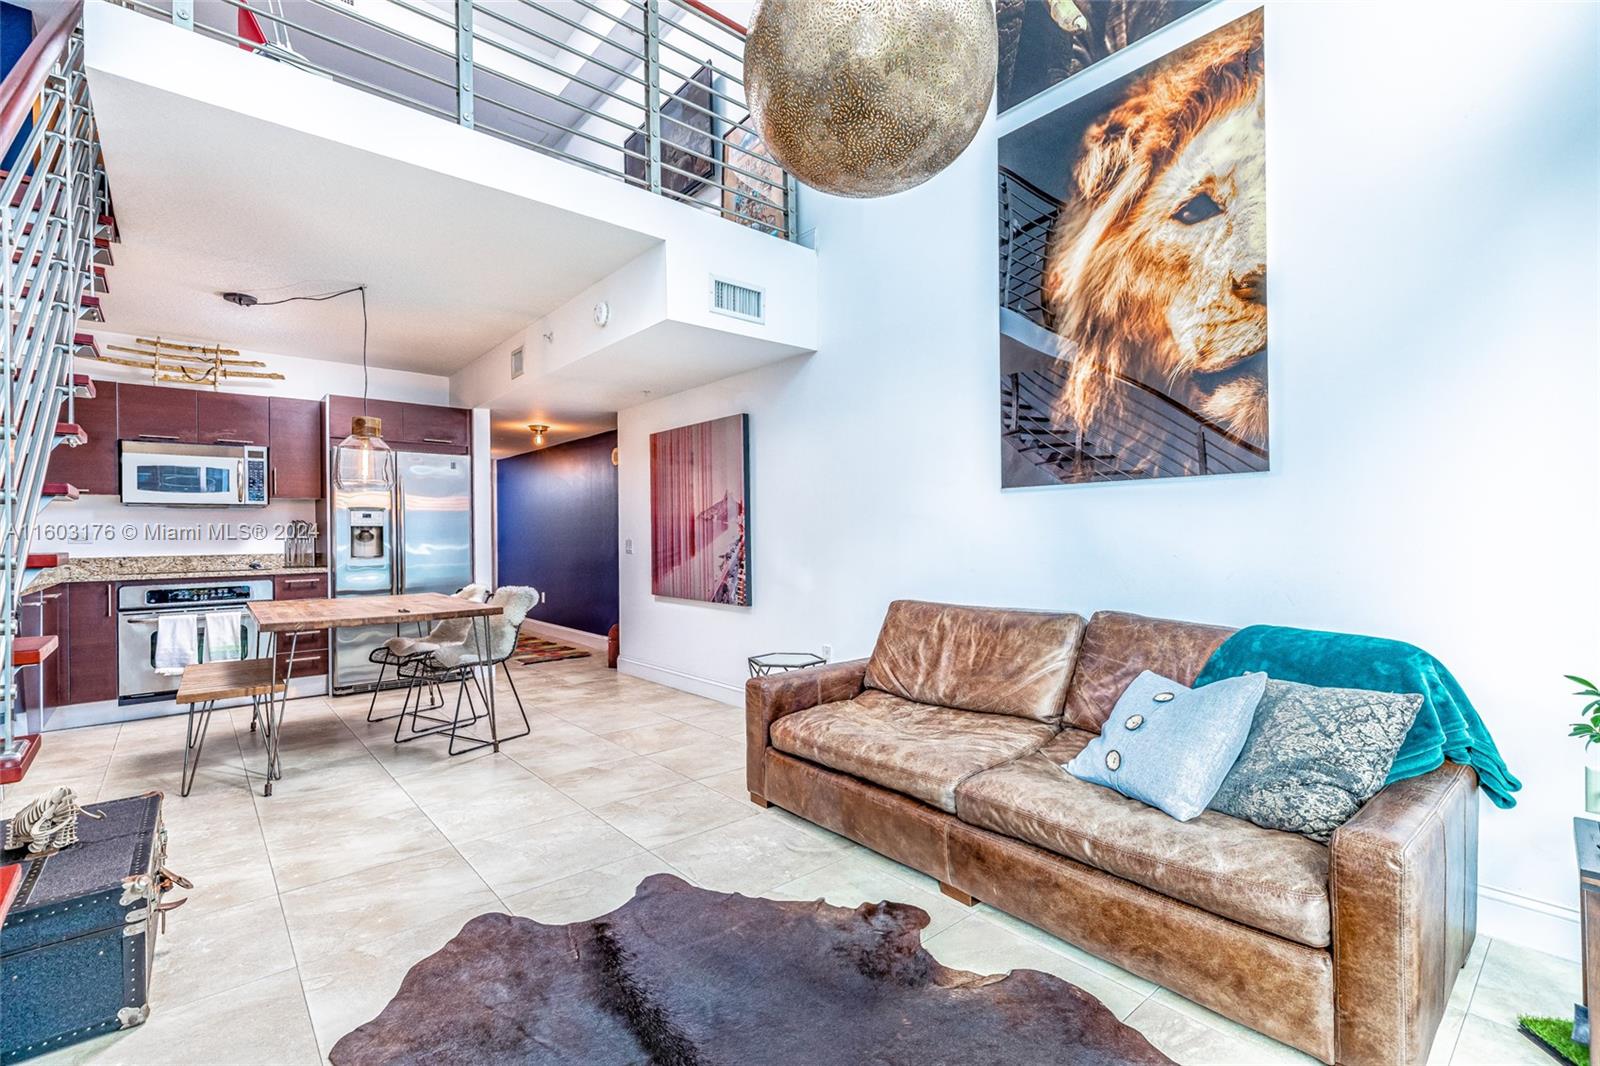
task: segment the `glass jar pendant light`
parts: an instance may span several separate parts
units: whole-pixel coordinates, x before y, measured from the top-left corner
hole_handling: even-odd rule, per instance
[[[363,371],[363,401],[362,414],[352,418],[351,432],[336,446],[333,465],[334,485],[343,492],[389,491],[394,483],[393,451],[381,437],[382,420],[366,413],[368,386],[367,345],[367,315],[365,287],[360,286],[363,319],[362,365]]]
[[[360,415],[353,418],[350,434],[336,446],[334,479],[336,487],[344,492],[387,491],[393,486],[393,451],[381,437],[381,418]]]

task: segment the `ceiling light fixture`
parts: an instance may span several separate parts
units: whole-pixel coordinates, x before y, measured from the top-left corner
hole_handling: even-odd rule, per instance
[[[540,424],[528,424],[528,428],[532,434],[532,443],[534,447],[542,447],[546,442],[546,435],[550,428],[548,425]]]
[[[381,437],[382,419],[367,415],[369,385],[368,348],[369,328],[365,284],[325,294],[290,297],[264,302],[251,294],[236,292],[221,292],[222,298],[241,307],[269,306],[298,301],[320,302],[352,293],[360,293],[363,323],[361,364],[363,373],[362,414],[352,418],[351,431],[335,448],[332,467],[335,487],[345,492],[388,491],[394,484],[393,451]]]

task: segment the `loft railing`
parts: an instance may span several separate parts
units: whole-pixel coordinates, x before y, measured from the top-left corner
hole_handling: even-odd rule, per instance
[[[54,7],[21,57],[0,85],[0,146],[5,149],[5,170],[0,180],[0,454],[0,696],[0,782],[16,779],[25,769],[38,738],[18,736],[18,667],[41,662],[52,650],[47,638],[22,639],[20,618],[21,594],[30,576],[29,535],[41,508],[50,500],[75,495],[75,488],[45,484],[50,451],[58,445],[78,445],[86,439],[73,421],[75,380],[71,372],[77,319],[92,306],[96,249],[102,224],[109,226],[109,203],[83,66],[82,1],[74,0]]]
[[[751,122],[743,86],[744,28],[701,0],[112,0],[183,28],[613,177],[787,240],[795,236],[795,183],[766,150]]]

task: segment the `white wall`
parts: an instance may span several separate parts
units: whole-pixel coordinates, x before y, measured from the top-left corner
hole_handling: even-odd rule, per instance
[[[802,206],[819,254],[821,323],[818,353],[620,413],[621,536],[635,547],[621,558],[621,627],[625,669],[737,702],[748,653],[832,645],[835,659],[867,654],[887,600],[898,596],[1091,612],[1105,607],[1236,625],[1265,622],[1387,635],[1423,645],[1456,671],[1525,787],[1516,810],[1482,809],[1482,930],[1569,954],[1576,950],[1570,816],[1582,806],[1581,748],[1564,736],[1578,706],[1561,674],[1600,669],[1595,530],[1600,511],[1597,207],[1596,43],[1600,9],[1590,5],[1521,5],[1512,34],[1492,7],[1440,16],[1433,5],[1386,6],[1380,32],[1346,5],[1273,3],[1267,17],[1272,463],[1270,474],[1001,492],[999,487],[994,120],[944,175],[906,194],[864,203],[810,195]],[[653,599],[649,584],[648,433],[741,410],[751,413],[753,608],[733,609]]]
[[[123,505],[116,495],[95,495],[51,507],[42,513],[30,550],[41,552],[60,550],[79,558],[196,554],[248,554],[281,552],[283,536],[276,532],[293,519],[318,520],[317,505],[309,500],[281,500],[260,508],[182,508]],[[221,391],[322,400],[325,395],[362,395],[362,367],[299,356],[243,351],[240,357],[265,361],[264,371],[283,373],[284,381],[229,381]],[[438,404],[449,403],[449,380],[443,376],[374,368],[369,372],[371,398]],[[147,372],[79,356],[74,369],[98,380],[152,383]],[[107,356],[131,357],[111,350],[110,345],[133,346],[135,338],[105,331],[94,331],[101,352]],[[171,529],[199,531],[198,539],[169,540],[162,532]],[[253,526],[266,527],[266,536],[253,535]],[[185,339],[179,342],[213,344],[217,341]]]

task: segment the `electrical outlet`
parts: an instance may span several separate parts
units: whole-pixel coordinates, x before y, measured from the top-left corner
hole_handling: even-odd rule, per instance
[[[626,538],[625,541],[624,550],[625,554],[630,555],[634,554],[633,542],[632,538]]]
[[[832,648],[831,644],[821,644],[821,654],[825,661],[831,661],[832,652]]]

